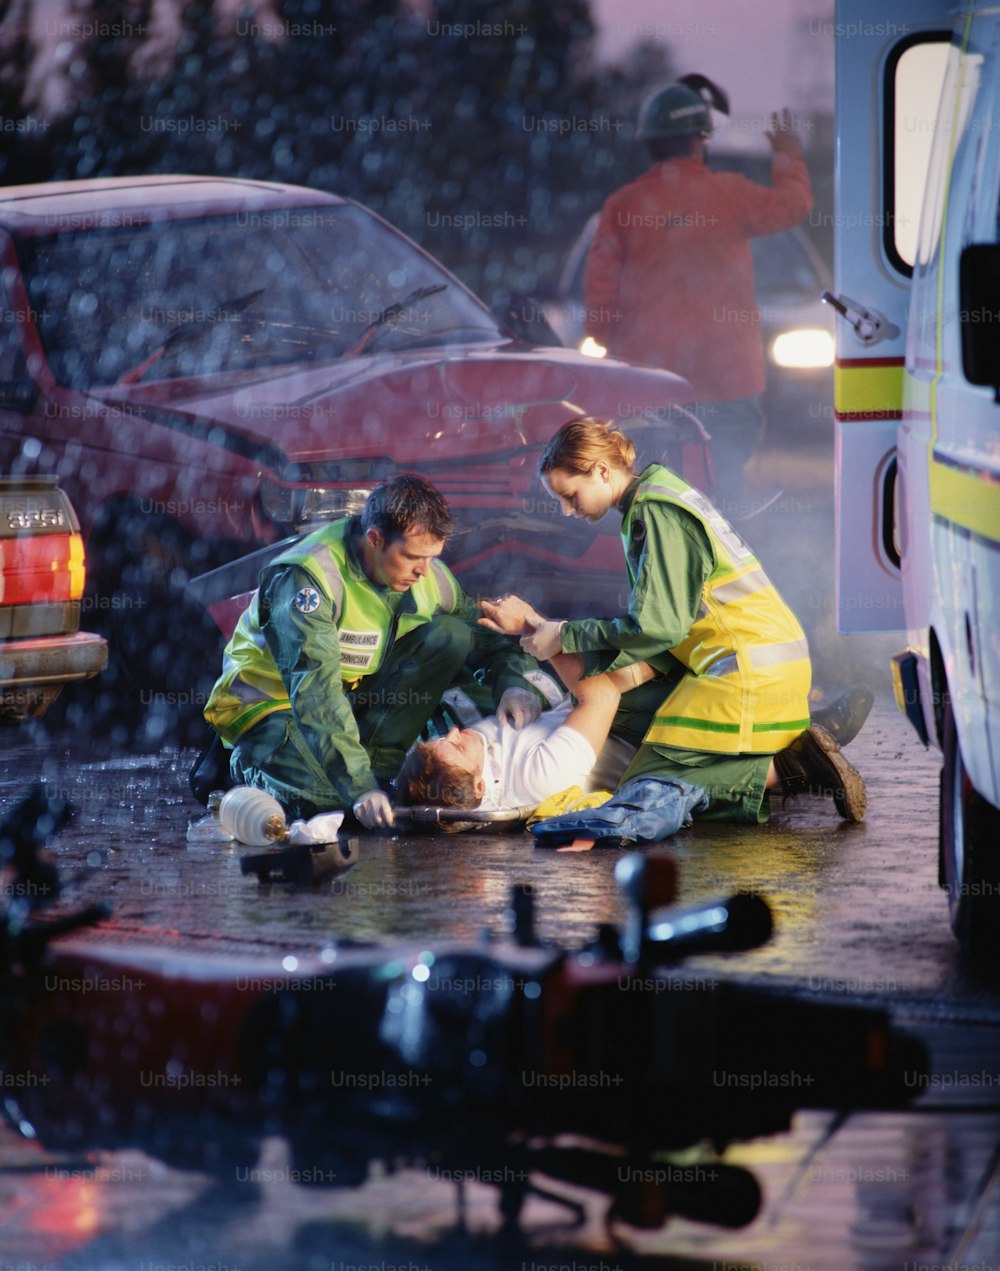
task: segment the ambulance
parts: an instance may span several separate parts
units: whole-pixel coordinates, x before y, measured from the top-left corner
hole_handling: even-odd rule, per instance
[[[942,751],[938,880],[947,893],[952,926],[964,955],[996,962],[1000,949],[1000,5],[932,0],[840,0],[835,11],[837,163],[834,215],[834,294],[827,297],[838,314],[835,380],[837,615],[841,632],[906,631],[906,646],[891,660],[896,698],[923,742]]]

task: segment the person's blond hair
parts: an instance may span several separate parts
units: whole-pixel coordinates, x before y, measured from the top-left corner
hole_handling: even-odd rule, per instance
[[[565,423],[550,440],[539,461],[538,474],[542,476],[555,469],[582,474],[589,473],[598,461],[603,460],[616,468],[632,474],[636,456],[635,446],[613,423],[586,416],[580,416]]]

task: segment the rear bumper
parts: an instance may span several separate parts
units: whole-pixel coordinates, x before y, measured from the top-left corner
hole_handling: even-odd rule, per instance
[[[28,638],[0,643],[0,723],[16,723],[23,719],[41,716],[56,698],[64,684],[89,678],[99,674],[107,664],[108,656],[107,644],[103,637],[91,633],[78,632],[55,636]]]
[[[103,637],[92,633],[76,632],[58,636],[30,638],[0,644],[0,687],[6,688],[26,683],[57,684],[93,677],[104,669],[108,659],[107,643]]]

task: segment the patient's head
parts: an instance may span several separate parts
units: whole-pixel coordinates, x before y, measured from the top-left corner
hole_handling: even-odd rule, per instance
[[[481,735],[473,730],[455,727],[445,736],[429,742],[419,742],[411,748],[394,783],[402,798],[411,805],[427,805],[449,807],[479,807],[486,790],[482,775],[485,743]]]

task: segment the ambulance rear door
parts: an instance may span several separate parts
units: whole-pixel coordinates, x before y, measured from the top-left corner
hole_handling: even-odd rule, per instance
[[[847,633],[906,629],[894,508],[896,481],[896,436],[902,410],[906,324],[924,184],[950,36],[948,5],[942,0],[838,0],[835,24],[837,161],[834,210],[834,291],[831,301],[838,312],[835,381],[836,595],[838,631]]]

